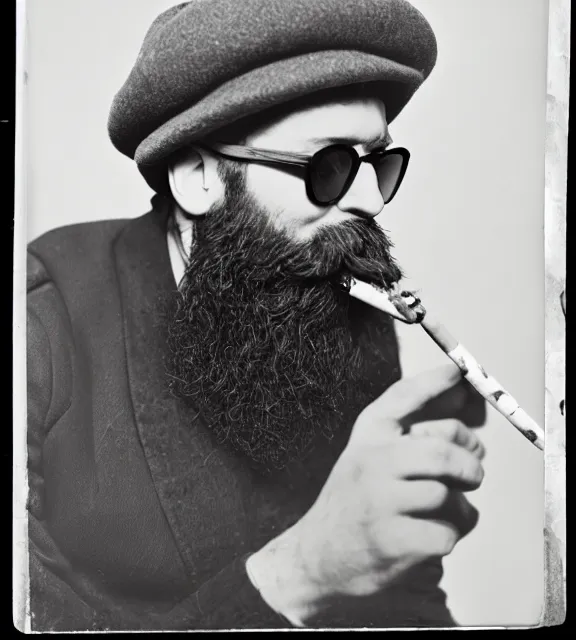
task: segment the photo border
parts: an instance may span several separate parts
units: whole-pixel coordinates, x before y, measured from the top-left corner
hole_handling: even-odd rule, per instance
[[[545,446],[545,603],[540,626],[562,625],[566,616],[566,458],[565,447],[566,415],[559,407],[565,396],[565,319],[559,296],[566,290],[566,230],[570,56],[571,0],[549,0],[545,167],[545,222],[544,227],[545,255],[545,428],[546,435]]]
[[[570,0],[549,0],[545,170],[545,218],[544,231],[545,253],[545,449],[545,522],[544,526],[545,562],[545,600],[539,626],[555,626],[564,623],[566,615],[566,456],[565,450],[566,416],[559,406],[565,397],[565,319],[559,298],[566,287],[566,200],[567,184],[571,5]],[[13,584],[13,625],[24,633],[30,633],[27,513],[26,365],[25,355],[26,335],[26,174],[25,169],[26,137],[26,44],[26,0],[16,0],[16,94],[14,242],[13,307]],[[493,629],[499,627],[460,627],[460,629]]]

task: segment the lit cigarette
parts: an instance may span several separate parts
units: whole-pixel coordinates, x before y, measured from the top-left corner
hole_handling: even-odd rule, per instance
[[[424,317],[425,311],[421,305],[419,299],[412,294],[400,293],[399,289],[393,286],[390,291],[356,280],[352,280],[349,292],[352,296],[370,305],[387,313],[397,319],[409,324],[420,322]]]
[[[540,426],[522,409],[514,398],[493,377],[489,375],[475,359],[447,330],[441,323],[429,318],[419,299],[411,292],[401,292],[395,287],[389,291],[355,280],[351,284],[349,292],[352,296],[385,312],[397,319],[409,324],[419,323],[426,332],[460,369],[467,380],[487,401],[541,451],[544,446],[544,433]]]

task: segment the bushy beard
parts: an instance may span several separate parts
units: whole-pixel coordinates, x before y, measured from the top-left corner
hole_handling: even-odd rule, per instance
[[[352,299],[343,286],[351,275],[382,286],[398,281],[402,273],[390,255],[391,244],[377,223],[359,219],[320,229],[310,242],[298,242],[272,226],[267,215],[247,193],[241,171],[228,168],[225,173],[226,193],[224,204],[216,206],[194,226],[194,243],[169,330],[172,390],[192,404],[219,443],[247,456],[251,465],[263,471],[281,468],[307,451],[318,436],[330,438],[337,432],[351,427],[358,413],[398,377],[391,320],[387,316]]]

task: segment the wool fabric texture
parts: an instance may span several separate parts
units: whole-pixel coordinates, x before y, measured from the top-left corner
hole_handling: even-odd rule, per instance
[[[169,9],[156,18],[146,35],[134,66],[124,84],[114,98],[109,117],[108,129],[111,140],[119,151],[134,159],[147,180],[146,169],[159,164],[179,148],[242,118],[321,90],[363,83],[373,83],[373,89],[385,102],[388,122],[393,121],[433,69],[437,54],[436,40],[431,27],[423,15],[405,0],[192,0]]]

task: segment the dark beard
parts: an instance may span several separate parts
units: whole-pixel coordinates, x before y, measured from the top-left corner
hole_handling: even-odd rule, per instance
[[[372,221],[356,220],[321,229],[310,242],[298,243],[271,226],[266,215],[246,192],[241,172],[229,169],[225,172],[226,190],[225,204],[214,207],[194,228],[194,244],[169,332],[172,390],[195,407],[219,443],[246,454],[252,465],[263,471],[281,468],[307,451],[317,436],[330,438],[344,427],[351,427],[358,413],[398,377],[392,321],[386,316],[351,299],[342,285],[351,275],[383,286],[398,281],[402,274],[389,253],[391,245],[383,231]]]

